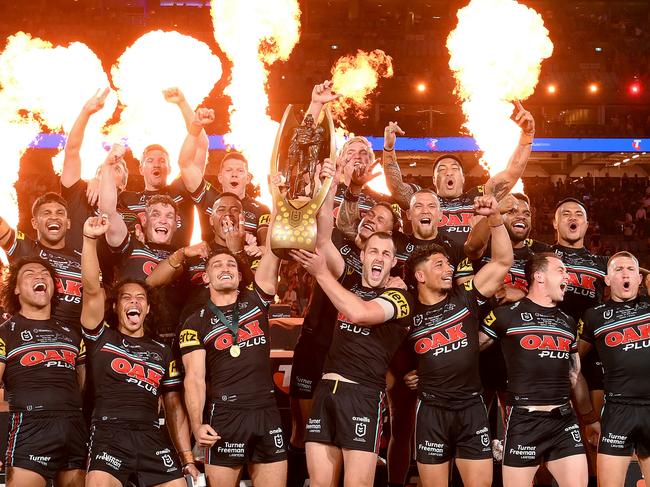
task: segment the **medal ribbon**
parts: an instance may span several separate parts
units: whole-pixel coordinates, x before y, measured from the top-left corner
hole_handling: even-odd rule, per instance
[[[210,310],[217,318],[233,335],[233,345],[238,345],[239,314],[238,300],[235,301],[233,310],[232,315],[232,323],[228,320],[220,309],[209,299],[208,302],[208,306]]]

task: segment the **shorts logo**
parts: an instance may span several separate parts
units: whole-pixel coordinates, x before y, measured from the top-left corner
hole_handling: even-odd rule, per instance
[[[486,448],[489,444],[490,443],[489,436],[487,433],[483,433],[481,436],[480,440],[482,445]]]
[[[533,319],[532,315],[530,313],[524,312],[526,313],[521,313],[521,316],[522,320],[527,321],[532,321]]]
[[[162,456],[162,459],[164,466],[168,468],[173,466],[174,463],[173,460],[169,454],[166,454]]]
[[[192,346],[198,346],[201,344],[198,337],[198,332],[194,330],[190,329],[182,330],[179,336],[179,344],[180,348],[186,348]]]
[[[24,341],[30,341],[34,338],[33,337],[30,331],[26,330],[21,332],[21,339]]]
[[[282,434],[277,434],[275,435],[274,436],[274,443],[276,447],[276,448],[280,449],[283,448],[283,438]]]
[[[361,437],[365,436],[366,432],[367,432],[367,428],[365,423],[356,423],[355,428],[355,432],[357,436]]]
[[[610,319],[613,315],[613,310],[609,309],[611,310],[606,310],[603,314],[603,318],[607,320],[608,319]]]
[[[406,299],[402,293],[398,291],[389,290],[381,294],[381,297],[386,299],[394,304],[396,308],[396,314],[395,318],[400,319],[410,314],[410,308],[408,303]]]
[[[576,429],[576,430],[571,431],[572,438],[577,442],[579,443],[582,441],[581,438],[579,430]]]

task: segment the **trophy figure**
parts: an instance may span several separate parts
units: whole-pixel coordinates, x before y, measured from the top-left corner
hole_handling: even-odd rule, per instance
[[[271,250],[280,258],[289,259],[289,250],[300,249],[314,252],[316,244],[316,215],[323,203],[332,183],[332,177],[325,178],[321,183],[317,173],[319,165],[328,157],[334,160],[336,152],[333,121],[329,111],[325,109],[323,122],[317,127],[309,114],[302,123],[298,121],[292,105],[289,105],[285,111],[276,137],[271,160],[271,191],[277,212],[271,231]],[[280,187],[272,182],[282,180]]]

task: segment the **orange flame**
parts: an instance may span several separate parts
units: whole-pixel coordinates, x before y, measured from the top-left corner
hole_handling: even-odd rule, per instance
[[[243,153],[248,160],[250,172],[261,188],[261,200],[270,203],[267,178],[272,150],[278,126],[268,115],[268,96],[265,90],[270,66],[273,62],[286,60],[298,41],[300,33],[300,12],[297,0],[211,0],[211,11],[215,38],[220,47],[232,62],[231,83],[223,92],[231,98],[229,132],[225,137],[225,142]]]
[[[181,145],[187,132],[184,121],[177,106],[165,101],[162,90],[179,86],[190,106],[194,108],[205,99],[221,76],[221,62],[205,43],[177,32],[152,31],[143,35],[125,50],[111,70],[112,79],[120,101],[124,106],[119,122],[110,128],[109,135],[113,142],[126,137],[135,157],[139,158],[147,145],[155,143],[163,145],[168,151],[172,164],[172,177],[178,173],[177,160]]]
[[[359,49],[355,55],[349,55],[339,58],[331,70],[333,86],[333,91],[344,95],[329,105],[335,119],[342,120],[345,115],[352,115],[359,118],[365,118],[365,112],[369,106],[368,96],[377,88],[379,77],[389,78],[393,76],[392,58],[381,50],[377,49],[368,53]]]
[[[455,94],[459,97],[466,120],[464,126],[474,137],[483,154],[481,162],[492,175],[506,167],[508,161],[518,142],[520,128],[510,118],[513,112],[512,100],[526,100],[534,91],[539,79],[542,61],[552,55],[553,46],[542,18],[536,11],[512,0],[472,0],[468,5],[457,12],[458,24],[446,41],[450,56],[449,65],[456,79]]]

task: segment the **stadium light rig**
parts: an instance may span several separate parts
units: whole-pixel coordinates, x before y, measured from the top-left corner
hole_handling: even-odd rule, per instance
[[[426,90],[426,84],[421,82],[416,85],[416,90],[420,93],[424,93]]]
[[[588,90],[591,94],[595,94],[599,92],[599,85],[596,83],[592,83],[588,85]]]

